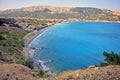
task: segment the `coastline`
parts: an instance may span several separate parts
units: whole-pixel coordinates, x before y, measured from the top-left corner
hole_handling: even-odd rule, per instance
[[[44,72],[48,72],[48,74],[52,75],[53,74],[54,76],[54,73],[51,73],[49,69],[50,68],[47,68],[44,64],[45,61],[41,61],[40,59],[33,59],[33,61],[32,58],[30,58],[30,53],[32,52],[30,52],[32,49],[32,47],[30,48],[29,44],[36,38],[45,31],[51,27],[52,26],[47,26],[49,27],[45,27],[37,31],[33,31],[33,32],[27,34],[24,38],[24,45],[25,45],[23,49],[23,54],[25,58],[25,59],[29,59],[32,60],[33,62],[33,63],[37,64],[37,65],[39,68],[40,69],[44,71]],[[53,26],[61,23],[56,23],[58,24],[51,25]],[[81,21],[74,21],[77,22],[83,22]],[[65,22],[60,22],[63,23],[67,23]],[[86,21],[89,22],[91,21]],[[117,21],[116,23],[118,23]],[[73,22],[73,21],[72,20],[72,22]],[[84,20],[84,22],[85,22],[85,21]],[[47,62],[47,61],[46,60],[46,62]]]
[[[29,57],[29,53],[30,49],[28,45],[33,41],[31,40],[33,40],[39,35],[46,30],[50,28],[51,27],[45,27],[43,28],[38,31],[34,31],[30,33],[29,33],[23,38],[24,40],[24,45],[23,49],[22,53],[23,51],[23,56],[27,59],[31,58]]]
[[[23,54],[23,57],[24,55],[25,59],[30,59],[33,63],[34,68],[33,71],[36,71],[41,70],[47,74],[51,76],[55,76],[56,74],[50,71],[50,69],[44,64],[51,62],[51,60],[47,61],[43,61],[38,58],[36,58],[38,59],[34,58],[33,54],[34,56],[34,52],[33,52],[35,48],[33,48],[30,46],[29,45],[32,41],[40,35],[45,31],[49,29],[51,26],[47,26],[49,27],[45,27],[41,29],[38,31],[34,31],[30,33],[27,34],[24,38],[24,43],[23,52],[22,50]]]

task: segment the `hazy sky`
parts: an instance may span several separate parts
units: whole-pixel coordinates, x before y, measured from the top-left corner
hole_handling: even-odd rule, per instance
[[[77,7],[75,6],[80,7],[94,7],[98,8],[113,9],[120,10],[120,5],[119,7],[120,3],[120,0],[0,0],[0,10],[12,9],[17,8],[25,7],[30,6],[45,5],[61,6],[68,6]]]

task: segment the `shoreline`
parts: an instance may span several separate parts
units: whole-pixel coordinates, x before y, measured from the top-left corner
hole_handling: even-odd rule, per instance
[[[33,50],[32,47],[30,48],[29,44],[36,38],[41,34],[52,26],[45,27],[40,29],[40,30],[37,31],[33,31],[33,32],[28,33],[24,38],[24,44],[25,45],[23,49],[23,55],[24,55],[25,59],[29,59],[33,61],[33,63],[34,63],[38,65],[39,69],[43,70],[44,72],[48,72],[48,73],[53,74],[50,72],[49,68],[47,68],[47,66],[44,65],[44,61],[41,61],[40,59],[32,59],[32,57],[30,56],[32,53],[30,51]],[[66,23],[67,21],[66,22],[62,22],[52,25],[53,26],[58,24],[61,24],[61,23]],[[82,21],[72,21],[72,22],[82,22]],[[91,22],[91,21],[87,21],[87,22]],[[119,22],[116,22],[116,23],[119,23]],[[44,68],[46,68],[46,70]],[[85,21],[84,22],[85,22]],[[93,21],[92,21],[93,22]],[[114,23],[114,22],[113,22]],[[43,65],[42,65],[43,64]],[[44,66],[44,67],[43,67]]]
[[[52,62],[50,61],[52,60],[44,61],[43,61],[38,58],[34,58],[33,54],[34,56],[34,50],[35,48],[32,49],[32,47],[28,45],[30,44],[30,43],[45,31],[49,29],[51,26],[47,26],[49,27],[45,27],[41,29],[38,31],[34,31],[30,33],[27,34],[24,38],[24,44],[25,46],[23,48],[23,55],[25,58],[26,59],[30,59],[33,63],[34,68],[33,71],[35,68],[35,71],[41,70],[47,74],[51,76],[55,76],[56,74],[50,71],[50,69],[44,64]]]
[[[98,20],[87,20],[85,21],[77,21],[80,22],[111,22],[116,23],[120,23],[120,21],[113,21],[101,20],[96,21]]]
[[[23,56],[27,59],[31,58],[29,56],[29,51],[32,49],[29,48],[29,44],[39,35],[46,30],[50,28],[51,27],[45,27],[43,28],[38,31],[34,31],[29,33],[23,38],[24,40],[24,45],[23,49],[22,53],[23,51]]]

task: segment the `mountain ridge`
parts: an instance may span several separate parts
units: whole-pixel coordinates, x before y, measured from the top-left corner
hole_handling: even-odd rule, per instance
[[[79,8],[77,7],[70,7],[62,6],[64,7],[58,6],[46,5],[39,5],[35,6],[30,6],[18,8],[10,9],[1,10],[0,12],[8,10],[15,10],[20,9],[33,8],[39,8],[37,7],[41,8],[39,7],[44,8]],[[108,9],[104,8],[100,9],[102,8],[92,7],[78,7],[81,8],[97,8],[98,9],[105,10],[118,11],[119,13],[120,10]]]
[[[120,21],[120,11],[110,10],[106,9],[102,9],[90,7],[64,7],[48,6],[29,6],[31,7],[26,7],[15,9],[10,9],[2,11],[0,11],[0,17],[8,17],[6,18],[11,17],[21,17],[36,18],[47,18],[52,19],[50,18],[57,19],[55,18],[59,19],[63,19],[74,18],[81,20],[101,20],[116,21]]]

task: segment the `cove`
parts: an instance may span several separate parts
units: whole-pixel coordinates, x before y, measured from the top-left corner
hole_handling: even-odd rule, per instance
[[[107,51],[109,52],[113,51],[117,53],[119,53],[120,51],[120,23],[100,22],[65,22],[67,23],[57,24],[50,28],[46,31],[41,34],[30,43],[30,46],[37,48],[41,48],[40,50],[36,50],[34,51],[34,55],[35,57],[39,57],[42,60],[47,60],[51,59],[52,61],[51,63],[47,65],[50,69],[57,73],[68,70],[72,70],[83,69],[88,67],[91,65],[99,64],[99,63],[104,61],[103,51]]]

